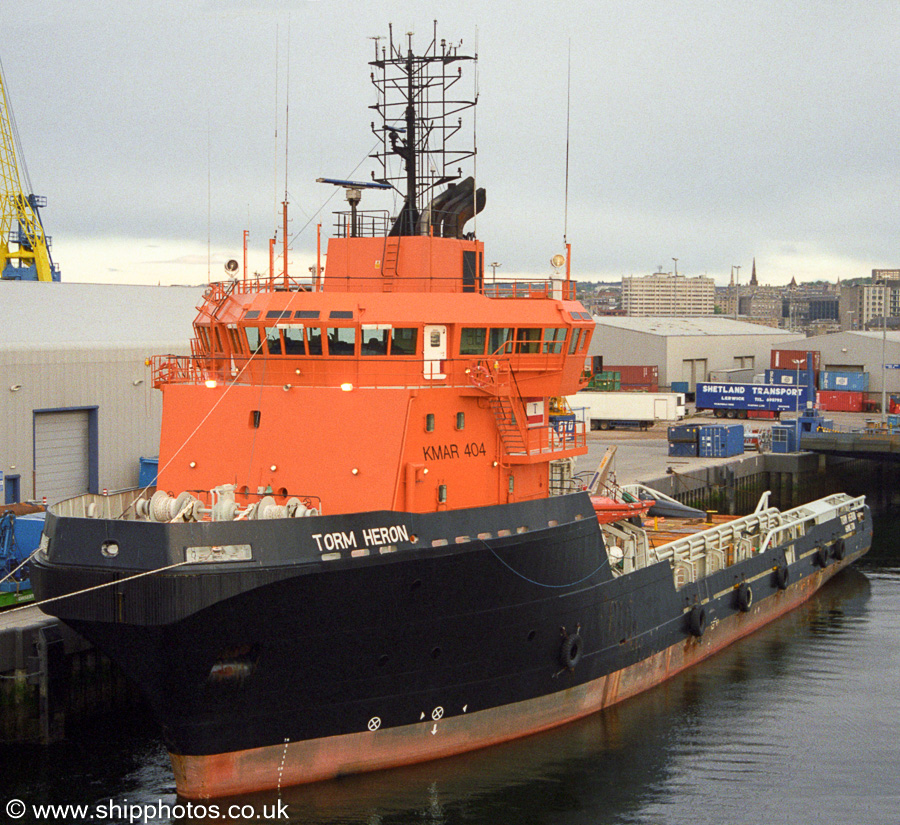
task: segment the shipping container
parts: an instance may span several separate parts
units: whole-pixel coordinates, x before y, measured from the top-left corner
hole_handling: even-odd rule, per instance
[[[819,376],[819,388],[823,390],[833,390],[859,392],[867,392],[869,388],[869,373],[856,371],[841,371],[823,370]]]
[[[817,397],[818,404],[822,410],[831,411],[862,412],[864,403],[864,392],[859,392],[832,390],[820,390]]]
[[[801,371],[807,367],[807,355],[812,355],[813,359],[812,367],[817,373],[820,369],[820,351],[792,350],[781,350],[773,349],[771,353],[770,368],[775,369],[796,370],[797,366],[797,360],[801,361],[800,367]]]
[[[671,385],[671,391],[681,393],[689,393],[689,381],[673,381]]]
[[[659,369],[657,365],[605,365],[605,370],[619,372],[622,384],[630,384],[641,385],[658,384],[658,373]]]
[[[723,425],[719,425],[705,425],[700,428],[698,444],[698,456],[703,457],[730,457],[744,454],[744,429],[742,424]]]
[[[697,442],[702,425],[694,424],[685,424],[681,425],[671,425],[668,429],[668,438],[669,442]]]
[[[668,456],[672,457],[697,457],[698,453],[698,442],[669,442]]]
[[[765,372],[765,378],[764,383],[774,385],[789,385],[793,386],[798,384],[798,374],[797,370],[768,369]],[[811,378],[810,373],[801,368],[799,372],[799,384],[802,386],[809,386]],[[815,386],[815,378],[813,375],[812,381]]]

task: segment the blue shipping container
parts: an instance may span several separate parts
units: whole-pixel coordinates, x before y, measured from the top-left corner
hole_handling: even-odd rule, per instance
[[[668,438],[669,442],[685,442],[696,443],[701,429],[701,425],[672,425],[668,427]]]
[[[732,424],[730,425],[712,425],[704,426],[700,429],[698,455],[701,457],[730,457],[744,454],[744,429],[742,424]]]
[[[158,458],[150,458],[140,457],[140,466],[138,486],[142,488],[156,485],[158,468]]]
[[[820,389],[857,392],[869,392],[869,372],[843,371],[821,371],[820,376]]]
[[[698,454],[698,445],[696,441],[693,442],[669,442],[669,448],[668,455],[678,457],[696,457]]]
[[[685,381],[673,381],[671,384],[671,391],[678,393],[689,393],[689,382]]]
[[[788,385],[793,386],[798,384],[798,374],[796,370],[773,369],[767,369],[765,372],[765,383],[776,385]],[[799,386],[809,386],[810,378],[810,373],[801,369],[799,373]]]

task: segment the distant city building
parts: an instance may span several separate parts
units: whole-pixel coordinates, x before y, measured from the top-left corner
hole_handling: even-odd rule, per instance
[[[900,317],[900,270],[872,269],[871,282],[842,288],[840,299],[840,316],[842,329],[866,329],[873,325],[881,326],[883,317],[892,318]]]
[[[712,315],[715,311],[715,287],[713,279],[705,276],[689,277],[660,272],[645,276],[631,276],[622,278],[622,306],[627,316],[687,316]]]

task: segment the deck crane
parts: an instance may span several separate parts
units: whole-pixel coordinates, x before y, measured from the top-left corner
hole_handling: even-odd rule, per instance
[[[38,207],[46,205],[46,199],[31,193],[31,187],[9,100],[5,78],[0,63],[0,279],[9,280],[60,281],[59,268],[53,264],[49,251],[50,240],[44,231]],[[22,176],[28,185],[26,189],[22,184]]]

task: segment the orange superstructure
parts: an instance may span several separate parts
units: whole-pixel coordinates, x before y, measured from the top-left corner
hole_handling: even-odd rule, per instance
[[[480,242],[434,237],[333,238],[322,284],[290,282],[286,291],[281,278],[212,285],[199,309],[192,357],[156,357],[153,382],[165,393],[158,486],[172,492],[208,490],[222,484],[235,484],[239,496],[316,497],[328,514],[392,508],[418,512],[493,504],[548,496],[550,461],[583,453],[583,433],[559,436],[549,420],[548,398],[579,390],[593,324],[579,303],[565,298],[573,291],[566,281],[489,286],[483,283],[483,250]],[[398,250],[390,273],[385,273],[383,249],[389,242]],[[467,276],[465,254],[476,255],[474,278]]]

